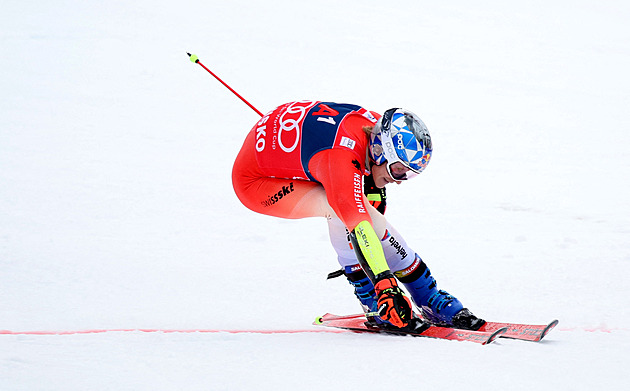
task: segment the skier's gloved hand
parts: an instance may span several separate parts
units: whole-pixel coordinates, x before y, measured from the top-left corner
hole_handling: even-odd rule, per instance
[[[375,291],[377,296],[379,316],[384,320],[389,322],[397,327],[403,327],[407,325],[412,317],[412,305],[409,299],[398,286],[396,279],[389,272],[386,275],[380,278],[377,275],[377,281],[375,285]]]
[[[374,179],[372,174],[364,176],[364,193],[369,203],[373,206],[382,214],[384,214],[386,209],[386,191],[384,187],[380,188],[376,187]]]

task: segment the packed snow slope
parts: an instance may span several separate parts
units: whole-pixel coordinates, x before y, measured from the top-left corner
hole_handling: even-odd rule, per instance
[[[62,335],[0,334],[0,390],[354,390],[369,389],[494,390],[621,390],[628,386],[630,239],[630,76],[630,4],[625,1],[332,1],[182,1],[164,4],[141,0],[129,2],[3,1],[0,24],[0,328],[11,332],[134,329],[181,330],[303,330],[311,332],[285,334],[169,333],[130,331]],[[187,57],[187,50],[195,55],[264,113],[290,100],[315,99],[359,104],[378,112],[401,106],[418,113],[431,130],[435,154],[426,172],[411,182],[389,188],[388,218],[430,267],[440,286],[456,295],[477,314],[490,320],[543,323],[558,317],[560,324],[541,344],[502,339],[488,346],[417,338],[316,332],[311,320],[325,312],[354,313],[360,309],[349,285],[341,278],[326,282],[325,274],[338,268],[323,219],[281,220],[251,213],[238,202],[231,188],[231,166],[245,136],[259,116]]]

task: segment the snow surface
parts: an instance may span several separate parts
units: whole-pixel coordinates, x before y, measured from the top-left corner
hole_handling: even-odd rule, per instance
[[[76,331],[97,329],[222,330],[306,330],[312,332],[276,334],[118,332],[60,335],[0,335],[0,390],[349,390],[360,389],[501,390],[622,390],[628,385],[630,235],[630,76],[630,4],[625,1],[328,1],[148,2],[3,1],[0,27],[0,331]],[[323,219],[287,221],[254,214],[240,205],[231,188],[230,167],[244,137],[258,116],[185,55],[190,51],[263,112],[295,99],[317,99],[360,104],[378,112],[400,105],[420,114],[433,135],[435,154],[426,172],[413,181],[389,189],[388,218],[429,265],[441,285],[479,315],[491,320],[544,323],[558,317],[560,325],[540,344],[502,339],[488,346],[417,338],[316,332],[311,320],[325,312],[354,313],[360,309],[344,279],[324,280],[337,265]]]

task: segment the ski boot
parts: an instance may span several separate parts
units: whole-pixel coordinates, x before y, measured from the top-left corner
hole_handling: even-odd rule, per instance
[[[416,305],[421,309],[423,318],[432,324],[445,327],[452,327],[470,330],[478,330],[486,322],[474,316],[468,309],[464,308],[461,302],[456,298],[443,290],[438,290],[436,281],[432,276],[429,269],[419,256],[416,253],[416,259],[410,267],[395,274],[407,289]]]
[[[452,326],[456,328],[472,330],[479,330],[486,322],[486,321],[475,316],[471,311],[466,308],[464,308],[455,315],[452,320]]]
[[[445,291],[441,290],[437,290],[429,299],[427,305],[422,306],[423,317],[433,324],[440,326],[451,327],[470,330],[477,330],[482,327],[485,321],[476,317],[469,309],[464,308],[459,300]]]
[[[378,307],[374,286],[358,263],[357,265],[348,266],[344,267],[344,273],[348,281],[354,288],[355,296],[358,298],[365,313],[373,313],[377,311]],[[366,325],[369,327],[378,327],[379,324],[388,323],[377,317],[368,315]]]

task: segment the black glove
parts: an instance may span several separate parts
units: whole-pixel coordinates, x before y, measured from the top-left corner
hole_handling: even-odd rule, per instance
[[[370,203],[382,214],[384,214],[386,209],[386,193],[385,188],[380,188],[376,187],[372,174],[364,176],[364,193]]]

